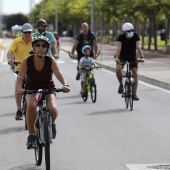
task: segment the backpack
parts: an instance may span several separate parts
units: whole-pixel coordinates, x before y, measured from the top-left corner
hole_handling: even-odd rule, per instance
[[[76,48],[76,50],[79,56],[80,54],[82,57],[83,53],[82,55],[82,49],[83,45],[87,45],[85,44],[83,44],[83,40],[84,40],[82,35],[83,33],[82,32],[77,35],[80,37],[80,42],[79,40],[78,44]],[[87,38],[88,42],[90,42],[90,44],[87,44],[91,46],[91,44],[93,44],[91,40],[91,31],[89,30],[88,36],[88,40]]]
[[[27,60],[27,66],[28,68],[27,73],[28,73],[31,67],[33,58],[34,55],[32,55],[28,57]],[[47,56],[45,56],[45,59],[47,63],[49,69],[51,70],[51,68],[52,62],[51,57]]]

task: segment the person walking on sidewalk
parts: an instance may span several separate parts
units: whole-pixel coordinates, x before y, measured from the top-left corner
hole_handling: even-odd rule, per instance
[[[81,26],[81,32],[77,34],[75,39],[73,47],[72,46],[71,56],[74,56],[75,49],[77,51],[77,55],[78,63],[77,68],[78,74],[77,72],[76,80],[79,80],[80,79],[79,68],[78,70],[79,62],[81,58],[84,54],[82,54],[82,47],[86,45],[89,45],[91,48],[91,52],[90,56],[94,58],[95,59],[97,58],[97,54],[98,50],[97,40],[95,34],[89,30],[89,27],[87,23],[82,23]],[[94,48],[94,52],[93,50]]]
[[[33,33],[32,35],[33,37],[37,37],[39,35],[43,35],[49,39],[50,41],[50,46],[51,46],[48,50],[47,54],[48,56],[52,56],[56,59],[60,58],[59,57],[59,56],[56,46],[56,40],[52,32],[46,31],[47,23],[44,19],[39,19],[36,23],[37,32]]]
[[[7,53],[7,55],[8,63],[11,67],[15,66],[14,73],[14,76],[15,82],[17,78],[16,78],[19,71],[20,65],[16,66],[14,64],[14,62],[19,62],[21,63],[25,58],[29,56],[29,53],[32,49],[32,38],[31,34],[33,29],[31,24],[27,23],[24,23],[22,27],[22,36],[18,38],[15,38],[12,42]],[[22,120],[22,115],[23,117],[21,110],[21,104],[22,96],[20,96],[18,95],[18,91],[16,85],[16,81],[15,84],[15,98],[17,106],[17,110],[15,118],[17,120]]]
[[[118,91],[119,94],[122,94],[123,92],[122,74],[122,70],[124,66],[121,64],[121,60],[130,61],[128,62],[133,62],[137,60],[136,51],[137,48],[138,53],[141,58],[141,62],[144,62],[145,60],[143,53],[140,46],[140,38],[138,34],[134,32],[134,26],[130,23],[127,22],[122,25],[122,29],[123,33],[118,36],[116,42],[117,49],[115,62],[116,61],[117,62],[116,69],[116,75],[118,79],[120,85]],[[135,63],[131,65],[132,73],[134,77],[135,89],[134,101],[135,100],[139,100],[139,97],[135,94],[137,93],[138,79],[138,64]]]

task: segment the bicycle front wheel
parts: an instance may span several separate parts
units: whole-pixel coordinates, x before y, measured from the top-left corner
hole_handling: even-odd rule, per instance
[[[44,115],[43,113],[44,123],[44,142],[45,152],[45,156],[46,170],[50,170],[50,143],[49,132],[48,123],[49,125],[48,116],[46,112]]]
[[[125,102],[126,109],[128,109],[129,101],[129,83],[127,82],[125,82],[124,88]]]
[[[130,84],[130,99],[129,97],[130,103],[130,109],[132,112],[133,108],[133,102],[134,88],[134,82],[131,81]]]
[[[38,166],[41,165],[42,161],[42,157],[43,151],[42,153],[43,149],[42,144],[39,143],[39,132],[36,136],[37,148],[35,150],[35,157],[36,163]]]
[[[94,81],[91,85],[91,90],[90,88],[92,102],[95,103],[97,98],[97,90],[95,82]]]

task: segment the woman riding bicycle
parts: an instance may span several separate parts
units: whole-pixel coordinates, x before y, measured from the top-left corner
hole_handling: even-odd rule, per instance
[[[85,56],[80,59],[79,67],[80,71],[81,79],[83,82],[82,96],[83,98],[86,94],[86,74],[85,70],[82,70],[87,67],[91,67],[93,64],[96,68],[97,65],[96,65],[94,60],[91,56],[90,58],[91,48],[89,45],[85,45],[82,49],[82,52],[84,55]]]
[[[123,65],[121,64],[121,60],[130,61],[128,62],[133,62],[137,60],[136,51],[137,50],[139,55],[141,58],[141,62],[144,62],[145,60],[140,45],[140,38],[138,34],[134,32],[134,28],[132,24],[130,23],[125,23],[122,25],[122,29],[123,33],[119,35],[116,41],[117,48],[116,57],[117,66],[116,67],[116,73],[118,80],[120,84],[118,91],[119,94],[123,94],[123,88],[122,77],[122,73]],[[131,67],[133,76],[134,76],[135,88],[134,100],[139,100],[138,96],[136,95],[138,82],[138,66],[135,62]]]
[[[42,35],[35,37],[32,42],[33,52],[34,54],[23,60],[17,79],[17,82],[18,94],[21,95],[24,93],[24,89],[22,89],[22,83],[25,76],[26,76],[25,89],[28,90],[49,89],[51,89],[55,87],[52,77],[54,72],[55,77],[60,81],[60,82],[63,86],[63,90],[67,93],[70,92],[70,89],[56,62],[54,58],[46,56],[47,51],[50,46],[50,42],[49,39]],[[27,104],[26,114],[26,118],[27,122],[29,137],[28,135],[27,143],[27,147],[30,148],[30,146],[34,147],[35,146],[34,125],[36,114],[36,109],[38,105],[38,103],[34,100],[35,96],[35,94],[29,94],[25,96]],[[46,96],[47,102],[47,108],[50,109],[52,118],[53,125],[52,123],[53,138],[55,138],[56,134],[55,120],[58,114],[56,101],[56,97],[55,93],[52,93]]]

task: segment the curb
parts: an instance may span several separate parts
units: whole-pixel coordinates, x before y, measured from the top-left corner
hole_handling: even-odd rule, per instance
[[[138,74],[138,79],[145,82],[156,86],[159,87],[163,88],[167,90],[170,90],[170,84],[166,82],[160,81],[149,77]],[[116,69],[113,67],[111,67],[96,61],[96,64],[101,67],[107,70],[114,72],[116,72]],[[65,49],[61,48],[60,50],[61,50],[68,53],[69,51]]]
[[[170,90],[170,84],[165,82],[154,79],[149,77],[138,74],[138,79],[147,83],[160,87],[165,89]],[[112,67],[107,66],[103,64],[96,62],[96,64],[110,71],[115,72],[116,72],[116,69]],[[123,72],[125,72],[124,70]]]

